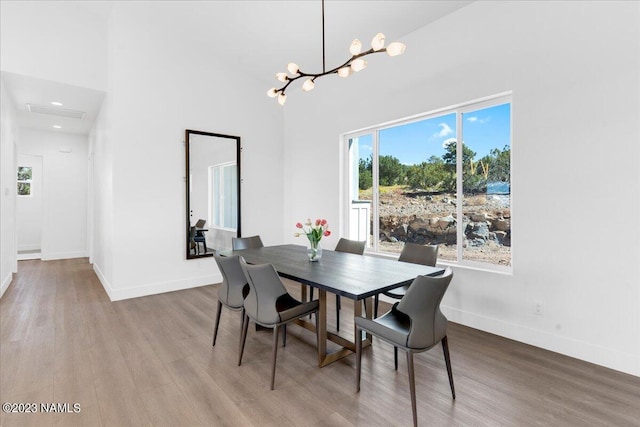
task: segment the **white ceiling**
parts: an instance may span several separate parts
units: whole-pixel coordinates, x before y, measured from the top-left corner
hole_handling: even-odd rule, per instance
[[[44,80],[3,71],[2,76],[17,112],[18,125],[22,127],[45,130],[84,134],[88,134],[98,114],[105,92]],[[30,113],[27,108],[27,104],[31,104],[60,109],[81,111],[86,113],[83,119],[77,119],[37,113]],[[63,106],[53,106],[50,102],[61,102]],[[61,126],[61,129],[54,129],[54,125]]]
[[[265,85],[265,90],[278,84],[274,77],[276,72],[284,71],[288,62],[296,62],[305,72],[319,72],[322,68],[322,12],[320,0],[280,1],[180,1],[130,2],[120,1],[60,2],[57,7],[72,7],[81,10],[93,19],[108,20],[114,6],[124,10],[128,7],[148,8],[149,24],[157,26],[183,43],[197,44],[205,55],[213,55],[251,75]],[[359,38],[366,47],[377,32],[386,34],[387,43],[397,40],[402,42],[402,37],[472,2],[451,0],[439,1],[405,1],[325,0],[325,17],[326,65],[329,70],[349,58],[348,47],[353,38]],[[19,111],[19,122],[21,126],[52,130],[52,124],[61,124],[66,132],[86,133],[90,130],[104,96],[103,92],[3,72],[6,86]],[[26,112],[26,102],[49,106],[51,101],[63,101],[63,108],[84,111],[88,114],[84,120],[64,119]]]

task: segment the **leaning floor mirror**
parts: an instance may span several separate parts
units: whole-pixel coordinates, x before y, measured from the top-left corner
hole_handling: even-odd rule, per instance
[[[241,144],[240,137],[187,129],[185,133],[186,177],[186,258],[191,259],[212,256],[215,252],[231,249],[232,237],[241,237],[240,156]]]

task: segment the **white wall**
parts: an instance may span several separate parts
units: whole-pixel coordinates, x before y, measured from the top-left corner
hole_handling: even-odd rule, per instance
[[[88,174],[87,170],[88,152],[88,139],[83,135],[27,129],[21,129],[18,145],[18,154],[24,155],[43,156],[43,217],[41,254],[43,260],[83,257],[87,256],[87,190]],[[61,152],[69,149],[71,152]]]
[[[324,216],[338,232],[341,214],[338,194],[342,191],[339,134],[353,130],[506,91],[513,90],[513,276],[456,268],[454,280],[443,303],[450,320],[640,376],[640,318],[639,223],[640,179],[639,124],[640,4],[636,2],[484,2],[475,3],[405,37],[407,51],[402,57],[372,57],[367,69],[347,79],[325,77],[312,93],[290,92],[285,109],[285,240],[301,243],[291,236],[295,222],[310,216]],[[544,315],[533,315],[533,300],[543,301]],[[313,152],[319,164],[314,172],[304,160]],[[325,245],[330,248],[339,237],[336,231]]]
[[[15,111],[11,100],[8,96],[5,86],[4,80],[0,77],[0,202],[0,298],[4,293],[12,281],[13,273],[17,271],[16,248],[15,232],[16,204],[16,149],[15,145],[18,135],[18,131],[15,120]]]
[[[214,283],[221,279],[213,259],[185,260],[184,132],[185,128],[241,136],[244,149],[242,157],[242,234],[261,234],[266,244],[281,243],[283,234],[282,223],[283,210],[282,183],[283,158],[282,112],[265,96],[263,87],[200,49],[198,41],[190,42],[155,20],[164,12],[171,13],[170,9],[161,9],[151,15],[144,3],[129,3],[114,5],[109,28],[108,59],[108,95],[101,112],[96,135],[104,135],[104,141],[98,143],[95,154],[96,175],[104,174],[96,197],[106,204],[111,197],[112,218],[96,218],[96,232],[111,239],[111,243],[97,242],[94,264],[110,297],[119,299]],[[110,152],[100,154],[100,147]]]
[[[111,121],[109,113],[112,109],[112,96],[107,94],[93,129],[89,136],[90,175],[91,189],[89,208],[90,215],[89,219],[90,247],[89,254],[94,270],[103,284],[110,284],[113,280],[113,241],[114,237],[113,222],[114,211],[113,202],[113,146],[110,142],[111,130],[110,125]]]
[[[32,167],[32,174],[31,191],[29,196],[18,196],[16,200],[16,213],[17,251],[24,251],[41,250],[43,214],[42,156],[24,155],[17,155],[17,167]]]
[[[59,2],[44,1],[13,2],[1,1],[0,6],[0,49],[2,53],[2,69],[15,73],[104,91],[107,83],[106,42],[107,15],[110,5],[93,3],[92,8],[100,14],[86,13],[87,7],[80,2],[68,2],[61,8]]]

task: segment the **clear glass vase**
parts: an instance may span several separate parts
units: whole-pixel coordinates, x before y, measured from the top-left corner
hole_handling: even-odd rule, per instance
[[[318,261],[321,259],[322,255],[322,250],[321,246],[320,241],[316,241],[316,242],[309,240],[309,244],[307,249],[307,253],[309,261],[314,262]]]

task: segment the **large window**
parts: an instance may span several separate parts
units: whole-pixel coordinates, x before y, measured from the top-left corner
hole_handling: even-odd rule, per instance
[[[464,264],[480,263],[484,266],[511,266],[511,96],[501,96],[479,102],[475,102],[387,125],[374,127],[362,132],[345,135],[348,154],[348,231],[350,239],[367,240],[367,250],[371,252],[400,253],[406,242],[439,245],[439,259]]]

